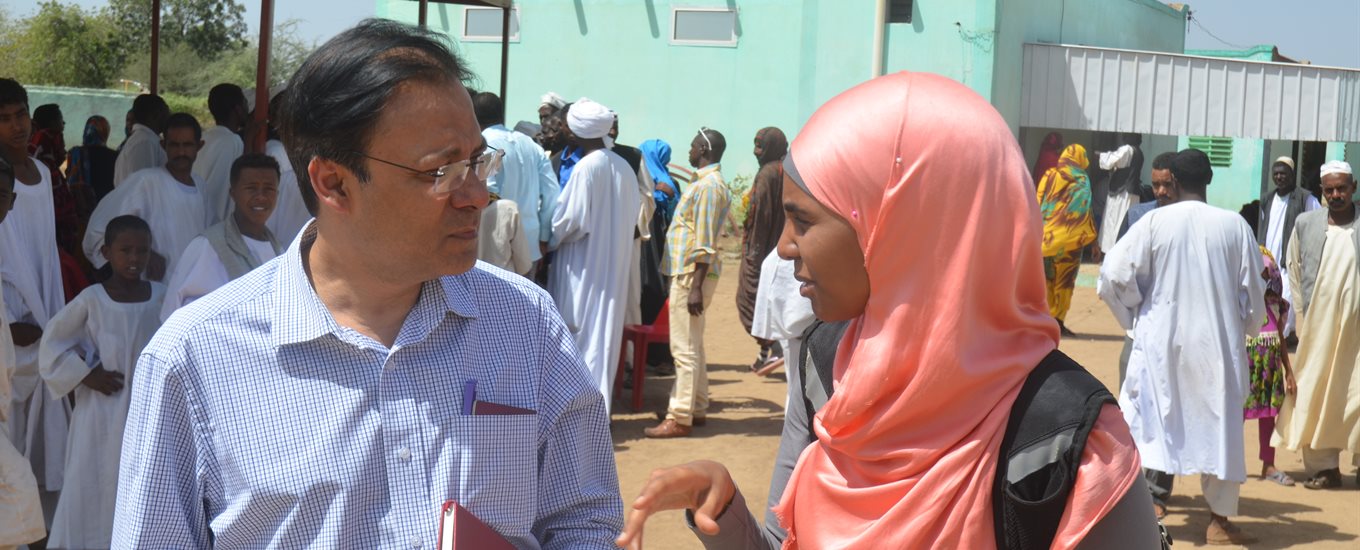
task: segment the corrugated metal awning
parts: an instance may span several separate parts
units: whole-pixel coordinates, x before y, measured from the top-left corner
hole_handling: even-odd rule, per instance
[[[1360,142],[1360,70],[1066,45],[1028,44],[1024,45],[1021,126],[1168,135],[1185,135],[1301,141]]]

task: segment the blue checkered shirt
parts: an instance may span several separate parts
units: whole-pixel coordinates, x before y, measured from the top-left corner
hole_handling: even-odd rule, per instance
[[[299,255],[315,238],[311,227],[283,255],[176,313],[151,341],[138,362],[122,452],[113,548],[435,548],[441,505],[457,501],[519,548],[610,548],[622,525],[622,505],[604,406],[549,295],[527,281],[484,264],[464,274],[425,282],[391,349],[336,322],[310,286]],[[466,380],[477,380],[477,400],[537,411],[527,415],[463,415],[463,391]]]

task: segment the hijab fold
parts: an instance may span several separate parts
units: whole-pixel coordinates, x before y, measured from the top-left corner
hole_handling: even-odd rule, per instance
[[[853,321],[839,349],[834,367],[835,393],[814,419],[817,442],[805,450],[775,511],[789,533],[785,548],[990,548],[995,546],[991,500],[999,446],[1011,406],[1026,376],[1058,343],[1058,327],[1048,313],[1040,246],[1039,216],[1026,164],[1007,124],[984,99],[957,82],[925,73],[898,73],[866,82],[832,99],[814,114],[792,145],[789,159],[815,199],[846,220],[856,230],[871,288],[863,315]],[[1129,485],[1110,482],[1083,493],[1074,503],[1087,497],[1108,511]],[[1130,484],[1138,464],[1126,449],[1113,464]],[[976,152],[964,163],[958,151]]]

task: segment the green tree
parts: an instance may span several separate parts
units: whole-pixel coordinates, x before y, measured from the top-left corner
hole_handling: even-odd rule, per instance
[[[118,45],[121,40],[112,19],[107,12],[86,10],[74,5],[63,4],[53,0],[48,0],[39,5],[38,13],[27,19],[15,21],[7,17],[0,18],[0,66],[7,67],[6,73],[26,83],[85,87],[105,87],[124,64]]]
[[[236,0],[162,0],[160,44],[163,48],[184,43],[201,58],[207,60],[214,60],[223,54],[237,50],[244,45],[247,29],[244,19],[244,6]],[[151,3],[147,0],[110,0],[109,9],[121,32],[128,37],[139,37],[148,43],[151,32]],[[133,48],[134,53],[144,50],[144,46]]]

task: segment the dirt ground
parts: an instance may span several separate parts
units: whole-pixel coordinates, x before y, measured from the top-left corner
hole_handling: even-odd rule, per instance
[[[644,387],[644,408],[640,413],[631,412],[629,389],[615,403],[613,419],[613,440],[626,512],[653,469],[699,459],[714,459],[726,465],[758,518],[762,518],[772,465],[782,427],[786,384],[782,371],[768,378],[755,377],[747,369],[759,349],[738,321],[734,303],[737,262],[729,251],[705,333],[710,375],[711,407],[706,427],[697,428],[689,439],[651,440],[642,437],[642,430],[657,423],[655,413],[665,409],[672,377],[648,377]],[[1355,488],[1354,468],[1345,467],[1345,489],[1330,491],[1310,491],[1300,484],[1286,488],[1258,478],[1261,463],[1257,458],[1257,426],[1253,420],[1244,425],[1248,479],[1241,491],[1240,516],[1233,520],[1260,541],[1250,548],[1269,549],[1293,548],[1360,549],[1360,491]],[[1080,335],[1062,342],[1061,349],[1085,366],[1114,391],[1118,384],[1118,359],[1124,337],[1117,323],[1091,287],[1095,266],[1084,266],[1081,286],[1077,289],[1066,324]],[[1209,512],[1201,494],[1197,476],[1177,480],[1166,523],[1177,548],[1202,547]],[[646,543],[652,549],[683,549],[702,548],[684,524],[683,512],[669,512],[654,516],[647,522]],[[1299,454],[1280,449],[1276,465],[1301,482],[1306,477]],[[724,250],[737,250],[738,242],[726,240]],[[1342,454],[1343,464],[1349,464],[1350,454]]]

